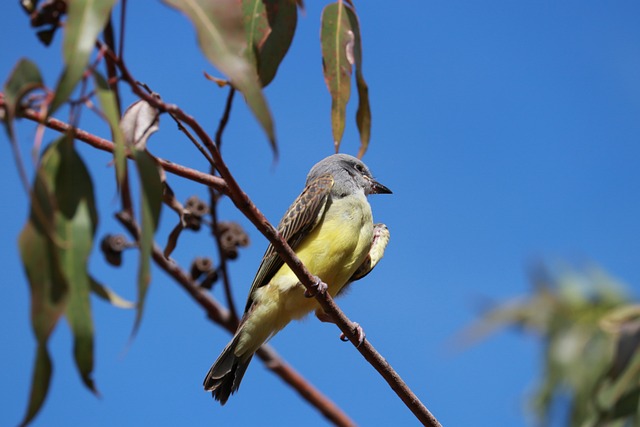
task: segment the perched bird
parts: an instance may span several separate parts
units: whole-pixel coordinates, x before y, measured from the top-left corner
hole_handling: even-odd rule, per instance
[[[344,154],[336,154],[319,161],[309,172],[304,190],[289,208],[278,225],[278,230],[310,272],[328,286],[327,291],[335,297],[347,284],[363,277],[373,269],[382,256],[389,239],[389,233],[385,225],[373,223],[371,208],[366,198],[368,194],[388,194],[392,192],[386,187],[375,181],[366,165],[355,157]],[[213,397],[223,405],[238,388],[253,355],[261,345],[272,337],[294,319],[299,319],[315,309],[318,318],[324,321],[330,320],[314,298],[305,297],[305,288],[291,270],[282,260],[270,244],[264,255],[249,292],[244,314],[235,335],[212,366],[204,379],[204,389],[212,392]]]

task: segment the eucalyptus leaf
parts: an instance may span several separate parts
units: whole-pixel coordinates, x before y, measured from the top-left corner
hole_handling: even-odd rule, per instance
[[[277,148],[273,120],[261,87],[256,70],[245,57],[247,47],[241,2],[234,0],[164,0],[165,3],[183,12],[191,21],[195,27],[200,47],[209,61],[230,79],[233,86],[243,94],[248,105],[267,135],[273,150],[277,152]]]
[[[117,183],[119,188],[122,186],[126,175],[126,160],[124,136],[120,126],[120,118],[118,112],[118,106],[116,96],[109,86],[105,78],[97,72],[94,72],[93,75],[96,88],[96,93],[102,109],[103,114],[109,125],[114,143],[114,157]]]
[[[278,68],[289,48],[296,30],[297,20],[297,11],[296,4],[290,0],[242,0],[242,7],[248,46],[246,52],[249,60],[256,67],[262,86],[267,86],[274,78]]]
[[[158,225],[162,205],[163,187],[157,163],[149,153],[144,150],[134,149],[134,156],[139,176],[141,188],[141,235],[139,241],[140,261],[137,280],[138,286],[138,293],[137,312],[132,334],[135,335],[141,323],[145,300],[151,277],[150,265],[154,239],[154,235]]]
[[[57,83],[54,97],[49,108],[48,115],[53,114],[70,96],[82,77],[88,64],[98,36],[104,28],[110,15],[111,9],[117,0],[75,0],[67,2],[67,16],[63,46],[63,56],[65,67]]]
[[[360,135],[360,146],[358,154],[359,159],[363,157],[369,145],[371,132],[371,112],[368,91],[368,86],[364,78],[362,67],[362,42],[359,21],[355,10],[349,7],[345,7],[346,12],[349,19],[351,30],[353,33],[353,44],[352,48],[353,58],[356,74],[356,85],[358,93],[358,108],[356,114],[356,122]]]
[[[122,119],[119,126],[126,142],[127,146],[142,150],[146,148],[148,138],[159,129],[159,118],[160,114],[159,110],[148,103],[147,101],[140,99],[129,106],[123,115]],[[151,96],[159,97],[155,93]]]
[[[57,149],[60,161],[54,184],[55,197],[59,211],[56,220],[57,235],[65,242],[59,248],[61,268],[69,284],[69,297],[65,314],[74,335],[74,357],[83,381],[90,390],[97,393],[92,377],[94,362],[94,332],[90,301],[91,279],[88,273],[88,258],[92,250],[98,221],[91,178],[83,161],[75,150],[73,140],[65,137],[53,148]]]
[[[331,110],[331,120],[335,151],[338,152],[345,128],[346,106],[350,97],[352,66],[354,62],[353,52],[355,40],[355,35],[348,16],[347,7],[341,2],[336,2],[325,7],[322,14],[321,35],[321,41],[324,77],[332,99]]]
[[[16,112],[24,96],[33,90],[44,86],[43,80],[37,65],[28,59],[22,58],[15,66],[4,85],[4,93],[6,109],[6,113],[4,120],[8,134],[12,140],[14,139],[13,122],[15,118]]]
[[[74,356],[83,381],[92,391],[96,391],[91,375],[93,368],[93,328],[88,294],[90,286],[87,270],[87,264],[97,223],[91,180],[86,168],[74,149],[72,137],[64,136],[48,147],[43,153],[31,194],[31,212],[27,223],[20,234],[19,244],[21,256],[30,285],[32,324],[38,345],[33,379],[28,408],[24,424],[36,415],[45,399],[52,369],[52,364],[46,348],[48,338],[63,314],[67,317],[74,336]]]

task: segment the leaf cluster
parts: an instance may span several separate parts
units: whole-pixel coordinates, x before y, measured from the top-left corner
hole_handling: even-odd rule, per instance
[[[551,425],[556,409],[564,404],[568,405],[566,425],[581,427],[637,425],[640,421],[640,308],[630,300],[619,283],[599,269],[593,268],[583,271],[561,269],[555,271],[541,266],[532,273],[533,292],[529,296],[496,305],[485,312],[479,321],[466,331],[466,339],[477,340],[503,327],[514,327],[519,331],[533,333],[542,340],[542,378],[530,400],[530,406],[540,425]]]

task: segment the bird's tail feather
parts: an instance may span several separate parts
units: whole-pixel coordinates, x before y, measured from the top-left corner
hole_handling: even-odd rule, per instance
[[[212,366],[204,379],[203,386],[206,391],[211,391],[214,399],[224,405],[230,396],[232,394],[238,390],[240,383],[251,360],[253,354],[237,357],[234,352],[239,340],[239,334],[236,334],[232,340],[225,348]]]

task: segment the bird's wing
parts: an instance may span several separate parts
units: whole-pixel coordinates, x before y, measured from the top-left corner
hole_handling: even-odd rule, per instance
[[[286,212],[277,227],[278,231],[291,247],[295,251],[301,240],[315,228],[323,216],[334,180],[330,174],[324,174],[310,182]],[[253,303],[253,294],[259,288],[268,284],[271,279],[284,263],[270,243],[264,255],[251,287],[245,310],[245,314]]]
[[[370,273],[383,256],[385,250],[390,238],[390,234],[386,224],[378,223],[374,225],[374,233],[370,250],[363,263],[357,269],[349,280],[348,283],[361,279]]]

